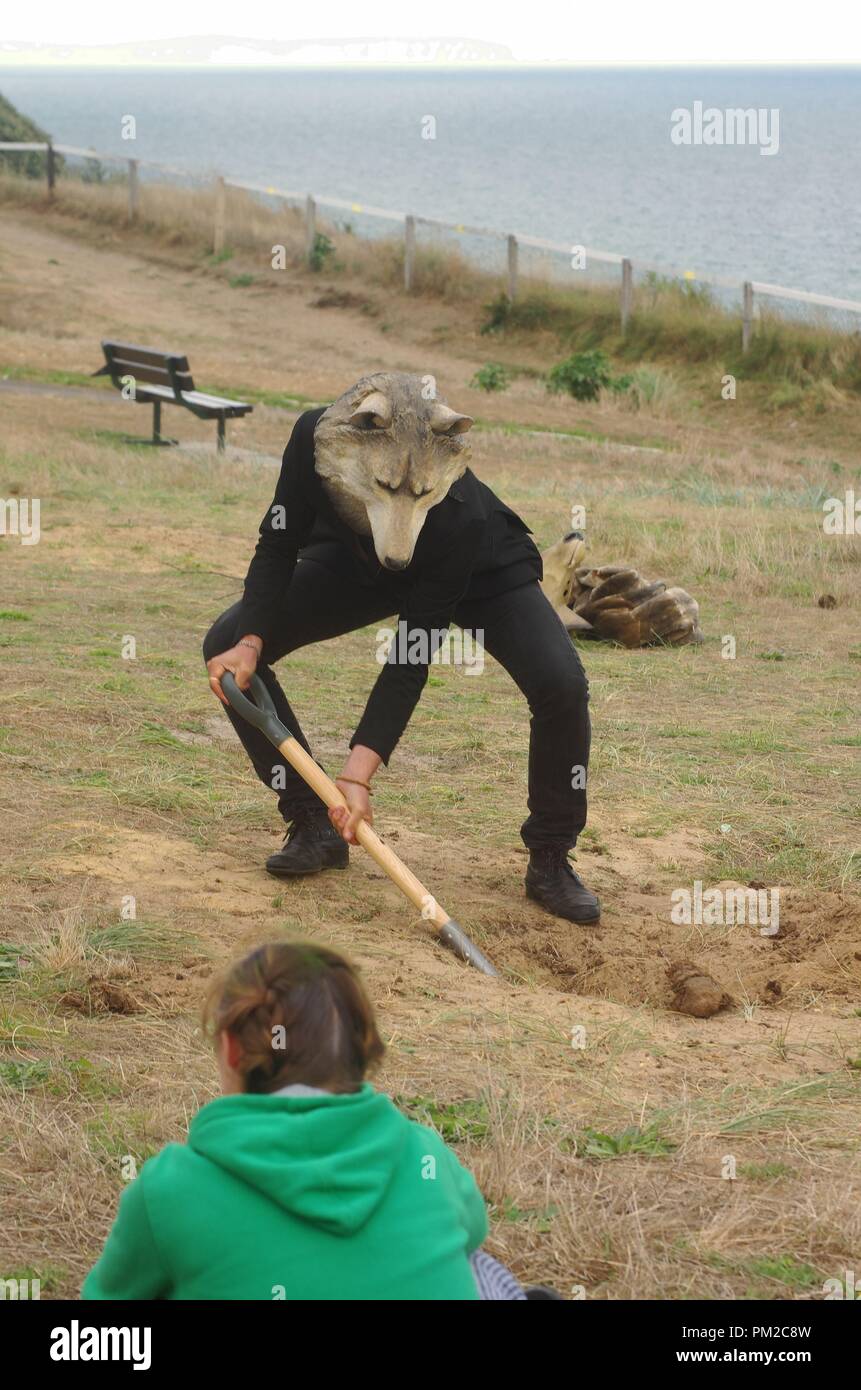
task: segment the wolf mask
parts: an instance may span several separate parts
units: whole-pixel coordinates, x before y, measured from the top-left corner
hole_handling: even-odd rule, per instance
[[[449,408],[432,390],[432,377],[384,372],[362,377],[326,410],[315,426],[315,468],[340,518],[358,534],[372,536],[377,558],[386,569],[398,571],[409,565],[428,510],[445,498],[453,482],[465,472],[470,450],[463,436],[474,420]]]

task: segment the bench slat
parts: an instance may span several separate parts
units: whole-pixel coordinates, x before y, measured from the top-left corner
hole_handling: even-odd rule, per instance
[[[250,410],[254,407],[243,402],[219,397],[196,391],[189,391],[183,390],[183,399],[192,401],[198,405],[225,408],[229,407]]]
[[[231,416],[242,415],[253,411],[253,406],[246,403],[232,401],[213,396],[207,396],[197,392],[183,392],[181,402],[177,401],[172,389],[159,385],[147,385],[136,391],[135,401],[145,403],[154,399],[186,405],[196,411],[205,411],[208,418],[215,418],[221,413]]]
[[[131,344],[120,343],[112,340],[106,340],[101,343],[108,361],[113,357],[119,357],[126,361],[132,361],[145,365],[166,368],[168,358],[174,358],[179,372],[190,373],[187,357],[183,354],[149,348]]]
[[[131,375],[135,380],[160,385],[171,385],[171,376],[167,369],[150,366],[134,360],[127,360],[121,357],[114,357],[111,361],[112,372],[119,376]],[[177,383],[181,390],[194,390],[192,375],[186,372],[177,375]]]
[[[170,402],[176,402],[175,394],[171,388],[153,384],[148,384],[135,391],[135,400],[145,402],[152,399],[158,399]]]

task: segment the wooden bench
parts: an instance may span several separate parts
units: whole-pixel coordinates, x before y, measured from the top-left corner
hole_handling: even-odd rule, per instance
[[[225,419],[244,416],[253,410],[253,405],[196,391],[186,355],[104,340],[101,345],[105,356],[105,365],[92,375],[110,375],[113,385],[124,393],[128,399],[153,406],[153,424],[152,445],[169,445],[179,442],[161,436],[161,408],[163,403],[171,403],[184,407],[200,418],[217,420],[217,446],[220,453],[225,447]]]

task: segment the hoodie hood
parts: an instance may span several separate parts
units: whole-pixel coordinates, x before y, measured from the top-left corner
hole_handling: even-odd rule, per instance
[[[352,1235],[366,1224],[386,1195],[402,1157],[410,1125],[387,1097],[365,1082],[359,1092],[345,1095],[241,1095],[220,1097],[204,1106],[192,1120],[188,1137],[188,1147],[284,1209],[330,1233]]]

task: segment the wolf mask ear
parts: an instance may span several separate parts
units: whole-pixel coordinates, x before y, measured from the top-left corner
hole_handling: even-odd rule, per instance
[[[432,431],[436,434],[452,436],[467,432],[472,426],[474,421],[471,417],[458,413],[441,402],[437,402],[431,411],[430,420]]]
[[[350,416],[349,423],[361,429],[387,429],[392,423],[392,405],[389,399],[381,392],[373,392],[367,396]]]

